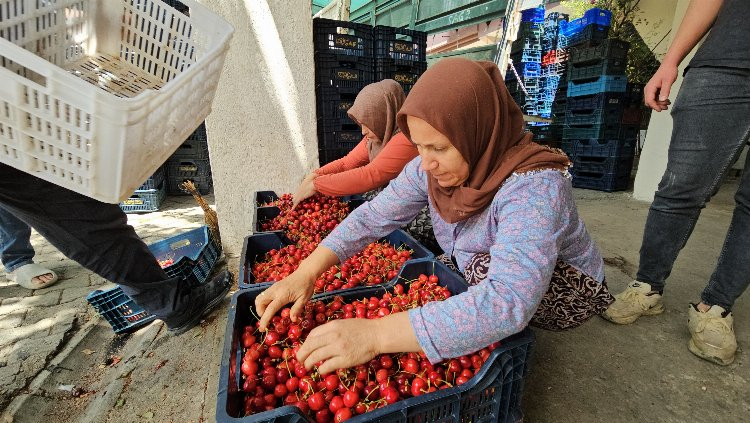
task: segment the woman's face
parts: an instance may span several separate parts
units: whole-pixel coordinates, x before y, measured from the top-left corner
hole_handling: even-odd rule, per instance
[[[380,140],[375,133],[366,126],[366,125],[362,124],[361,126],[362,134],[363,136],[367,137],[368,141],[376,143],[381,141]]]
[[[407,115],[407,123],[412,141],[417,147],[422,160],[422,168],[433,176],[441,187],[460,187],[469,177],[469,166],[460,153],[445,136],[422,119]]]

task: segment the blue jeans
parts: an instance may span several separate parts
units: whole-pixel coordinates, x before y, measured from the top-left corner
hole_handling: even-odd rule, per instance
[[[35,252],[30,242],[31,229],[28,225],[0,206],[0,258],[7,272],[11,272],[20,267],[27,264],[32,263]]]
[[[750,69],[711,67],[689,68],[672,110],[673,130],[668,155],[667,167],[651,205],[646,223],[640,254],[640,264],[636,279],[651,284],[654,290],[661,291],[678,255],[690,236],[702,209],[718,189],[721,182],[747,142],[750,131]],[[743,175],[735,196],[736,203],[731,223],[716,267],[701,296],[702,301],[709,305],[719,305],[729,310],[750,283],[750,161],[746,161]]]

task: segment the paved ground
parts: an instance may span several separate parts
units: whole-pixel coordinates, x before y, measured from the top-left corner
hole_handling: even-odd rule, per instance
[[[1,421],[30,422],[210,422],[215,420],[216,395],[228,302],[198,327],[179,337],[170,337],[159,321],[131,335],[117,337],[84,300],[89,291],[109,284],[61,256],[41,238],[35,235],[32,241],[37,250],[37,261],[55,269],[64,279],[52,288],[31,292],[9,282],[0,282],[0,410],[4,410]],[[536,331],[537,340],[525,393],[524,406],[527,422],[652,421],[668,422],[703,421],[742,422],[750,415],[750,371],[745,346],[750,344],[750,295],[745,295],[735,307],[735,319],[740,349],[735,364],[723,368],[698,359],[687,351],[686,303],[695,300],[713,268],[731,215],[734,185],[730,181],[707,209],[677,263],[665,296],[667,311],[663,315],[647,318],[627,327],[613,325],[598,318],[578,329],[562,333]],[[631,200],[628,193],[609,194],[576,190],[580,212],[607,260],[607,278],[613,291],[621,290],[632,278],[648,205]],[[170,198],[162,212],[131,216],[131,223],[148,243],[202,224],[202,213],[190,197]],[[233,272],[238,268],[238,259],[229,259],[227,264]]]

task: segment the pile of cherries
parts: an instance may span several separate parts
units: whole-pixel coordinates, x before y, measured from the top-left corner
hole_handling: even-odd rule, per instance
[[[442,301],[452,296],[448,289],[439,285],[437,276],[420,275],[417,279],[395,285],[392,291],[382,295],[348,302],[338,295],[326,303],[318,301],[309,302],[297,323],[291,322],[289,308],[284,309],[272,319],[268,332],[259,332],[257,323],[245,327],[241,339],[243,354],[241,366],[243,385],[245,415],[267,411],[285,405],[293,405],[319,423],[344,421],[354,416],[403,400],[468,382],[479,370],[499,343],[495,343],[475,353],[432,365],[423,353],[382,354],[366,364],[347,369],[340,369],[331,374],[320,374],[316,367],[309,371],[296,359],[296,354],[312,329],[334,319],[364,318],[373,319],[418,307],[432,301]]]
[[[397,249],[392,245],[386,242],[375,242],[370,244],[361,252],[348,259],[341,265],[333,266],[322,274],[315,282],[315,292],[319,293],[352,288],[357,286],[381,284],[395,278],[403,264],[411,258],[413,252],[403,247]],[[316,244],[311,242],[302,242],[269,251],[263,260],[255,263],[252,269],[255,282],[276,282],[288,276],[297,269],[301,261],[305,259],[315,248]]]
[[[292,195],[287,193],[283,195],[276,201],[269,204],[280,208],[280,214],[271,220],[260,223],[263,231],[283,230],[288,238],[293,241],[310,241],[318,243],[340,223],[350,213],[348,203],[342,201],[338,198],[317,194],[299,203],[296,208],[292,209]]]

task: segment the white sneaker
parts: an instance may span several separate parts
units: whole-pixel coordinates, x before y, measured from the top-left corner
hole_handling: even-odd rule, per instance
[[[701,358],[722,365],[728,365],[733,362],[737,346],[735,334],[733,328],[733,315],[720,306],[714,305],[706,312],[699,311],[695,305],[690,303],[688,313],[688,327],[692,336],[687,346],[691,352]]]
[[[662,313],[664,309],[662,302],[662,295],[652,290],[650,284],[644,282],[632,281],[624,291],[614,296],[615,300],[602,315],[603,318],[617,324],[629,324],[635,322],[640,316],[647,315],[654,315]]]

